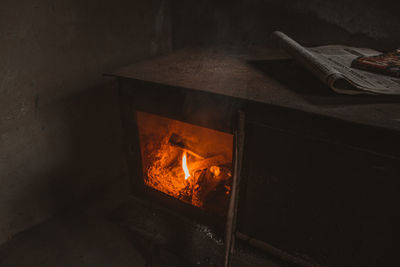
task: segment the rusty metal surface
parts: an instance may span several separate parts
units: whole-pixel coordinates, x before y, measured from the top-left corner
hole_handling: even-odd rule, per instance
[[[400,98],[389,96],[349,96],[336,94],[300,67],[294,65],[283,52],[276,49],[253,47],[243,49],[238,47],[223,48],[198,48],[184,49],[168,55],[137,63],[120,69],[112,73],[113,76],[128,78],[149,82],[210,92],[273,105],[295,109],[363,124],[391,129],[400,130]]]

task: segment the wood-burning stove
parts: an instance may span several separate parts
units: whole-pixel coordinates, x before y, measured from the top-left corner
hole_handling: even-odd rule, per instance
[[[235,247],[255,247],[273,257],[300,266],[334,265],[349,266],[388,266],[394,258],[396,247],[393,233],[397,226],[394,221],[397,207],[400,171],[399,124],[395,114],[400,114],[400,107],[381,98],[381,104],[368,97],[345,97],[332,94],[305,72],[300,74],[302,84],[287,83],[274,74],[288,72],[288,76],[301,70],[293,70],[279,52],[268,49],[256,49],[254,53],[226,49],[222,50],[186,50],[124,68],[114,73],[119,79],[121,110],[127,159],[132,185],[132,191],[135,196],[212,228],[224,238],[225,248],[215,259],[237,266],[266,264],[264,260],[255,259]],[[213,254],[210,248],[201,248],[202,255],[194,253],[192,263],[199,263],[198,258]],[[183,242],[180,237],[168,245]]]
[[[235,159],[238,155],[234,152],[237,145],[234,136],[238,131],[236,121],[242,104],[241,100],[222,95],[199,91],[191,89],[149,83],[128,78],[119,77],[122,121],[125,132],[125,144],[128,164],[132,185],[132,191],[134,195],[144,200],[166,208],[171,211],[179,213],[195,221],[211,227],[221,239],[225,233],[227,216],[233,183]]]
[[[224,224],[220,219],[225,217],[232,183],[233,150],[234,146],[233,137],[235,116],[240,104],[237,100],[232,101],[223,96],[163,85],[149,84],[129,79],[121,79],[121,102],[126,141],[128,149],[128,159],[132,180],[132,190],[137,195],[150,197],[154,199],[162,199],[161,204],[170,203],[169,207],[173,209],[184,209],[190,213],[202,213],[211,215],[204,217],[209,217]],[[190,172],[186,178],[183,165],[183,158]]]

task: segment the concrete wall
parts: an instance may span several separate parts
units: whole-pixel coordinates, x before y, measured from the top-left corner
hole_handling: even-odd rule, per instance
[[[195,45],[213,44],[263,45],[269,43],[271,31],[278,30],[283,31],[302,43],[308,45],[313,45],[339,43],[360,46],[367,46],[379,49],[393,49],[398,47],[400,43],[400,17],[398,13],[400,6],[399,0],[383,0],[379,1],[369,0],[339,0],[333,1],[327,0],[196,0],[174,0],[172,4],[172,10],[173,48]]]
[[[169,49],[168,16],[168,3],[163,0],[140,1],[130,0],[69,0],[1,0],[0,5],[0,243],[4,242],[18,232],[47,218],[64,207],[76,204],[80,200],[91,197],[94,192],[115,182],[123,176],[121,149],[121,134],[115,83],[109,78],[102,77],[102,73],[137,60],[152,56]]]

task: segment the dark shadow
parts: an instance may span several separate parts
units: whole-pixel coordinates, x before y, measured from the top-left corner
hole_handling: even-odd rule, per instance
[[[304,98],[308,102],[315,105],[356,105],[365,104],[388,103],[396,103],[400,102],[400,96],[376,95],[345,95],[336,93],[307,70],[291,59],[280,59],[278,60],[255,60],[247,61],[248,63],[263,73],[275,79],[288,88]]]
[[[194,232],[190,223],[184,222],[179,218],[166,214],[165,210],[161,210],[153,206],[149,206],[145,207],[146,204],[141,203],[132,198],[123,203],[108,215],[107,219],[111,222],[119,226],[121,230],[130,242],[146,261],[146,267],[160,266],[173,267],[194,266],[190,262],[197,253],[193,249],[193,241],[202,233]]]
[[[327,4],[323,1],[285,0],[278,1],[264,0],[254,0],[250,1],[236,0],[229,1],[223,0],[216,1],[208,0],[199,1],[191,0],[176,0],[171,3],[172,44],[174,49],[199,45],[221,45],[226,44],[245,45],[260,45],[271,44],[270,36],[273,31],[279,30],[284,32],[300,43],[306,46],[330,44],[342,44],[360,47],[369,47],[384,51],[389,51],[397,48],[399,42],[396,34],[377,39],[362,33],[362,31],[350,31],[346,28],[359,27],[368,27],[375,22],[377,18],[364,19],[364,14],[359,12],[360,6],[370,10],[374,9],[375,4],[371,1],[355,0],[350,3],[344,0],[333,1],[331,12],[340,14],[340,6],[347,6],[348,12],[355,15],[346,23],[342,18],[339,22],[326,16],[317,15],[326,13]],[[381,5],[382,14],[388,14],[387,19],[394,18],[389,14],[396,10],[394,4]],[[397,25],[397,21],[393,20],[393,25]],[[386,31],[382,27],[379,31]],[[376,24],[374,28],[380,28]]]
[[[122,135],[118,101],[118,94],[116,81],[103,81],[101,84],[81,90],[75,94],[62,98],[47,105],[41,103],[41,98],[37,97],[34,115],[30,122],[34,125],[26,128],[32,129],[30,134],[37,140],[37,136],[42,136],[42,140],[27,151],[31,154],[30,164],[45,165],[46,169],[38,173],[34,173],[30,183],[24,186],[24,192],[9,204],[20,217],[16,224],[15,229],[26,227],[29,223],[36,224],[44,217],[62,213],[69,209],[80,208],[84,202],[89,201],[107,188],[119,182],[124,171],[122,161]],[[31,176],[30,168],[20,170]]]
[[[69,205],[82,199],[90,199],[91,195],[97,192],[108,185],[118,181],[113,180],[121,176],[122,170],[122,136],[118,102],[118,91],[116,81],[109,81],[98,85],[64,99],[62,101],[57,109],[58,120],[63,121],[68,132],[64,141],[68,143],[68,150],[67,152],[69,156],[62,166],[53,171],[52,175],[55,179],[50,184],[51,191],[53,195],[53,202],[58,206]]]

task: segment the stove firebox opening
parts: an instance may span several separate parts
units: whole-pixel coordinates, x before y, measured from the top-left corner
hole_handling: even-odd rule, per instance
[[[210,212],[224,215],[228,207],[229,198],[232,182],[232,165],[233,135],[183,122],[143,112],[136,112],[141,152],[144,184],[150,187],[182,201]]]

